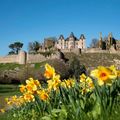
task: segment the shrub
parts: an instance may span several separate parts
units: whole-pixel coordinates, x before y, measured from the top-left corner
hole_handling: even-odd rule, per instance
[[[84,65],[80,65],[80,62],[77,57],[75,57],[71,59],[69,63],[69,71],[72,78],[73,76],[77,79],[75,80],[79,80],[79,75],[83,74],[82,73],[86,74],[86,69]]]
[[[63,61],[59,59],[56,59],[48,61],[49,64],[55,68],[56,72],[56,73],[60,74],[62,80],[65,79],[69,78],[70,74],[69,73],[69,65],[65,64],[64,61]]]

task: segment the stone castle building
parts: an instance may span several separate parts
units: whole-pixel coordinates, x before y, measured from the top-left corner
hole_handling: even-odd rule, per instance
[[[85,38],[84,34],[81,34],[80,38],[78,40],[77,37],[76,38],[72,32],[71,32],[70,36],[65,39],[63,35],[60,35],[60,36],[56,44],[56,47],[59,49],[70,49],[68,50],[77,48],[84,49],[86,48],[85,40]]]
[[[102,37],[102,33],[100,33],[99,44],[99,48],[100,48],[104,50],[109,50],[112,46],[115,50],[119,50],[120,48],[120,40],[116,40],[112,35],[112,33],[109,33],[108,38],[107,36],[104,40]]]

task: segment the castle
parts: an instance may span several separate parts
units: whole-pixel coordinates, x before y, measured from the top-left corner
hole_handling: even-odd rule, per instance
[[[63,50],[61,51],[64,52],[72,52],[79,55],[81,52],[82,49],[82,53],[105,53],[109,54],[110,53],[115,54],[119,54],[120,56],[120,40],[117,40],[113,38],[111,32],[106,39],[103,39],[102,37],[102,33],[100,33],[99,46],[99,48],[86,48],[85,40],[86,42],[86,40],[84,35],[82,33],[79,39],[76,38],[72,32],[70,35],[70,36],[65,39],[63,35],[59,35],[61,36],[55,41],[48,39],[44,41],[44,44],[42,44],[38,52],[38,53],[43,52],[43,53],[52,48],[52,50],[56,50],[55,48]],[[0,58],[0,63],[16,63],[20,64],[33,63],[37,63],[45,61],[49,59],[53,59],[58,58],[57,54],[52,54],[51,56],[47,56],[47,57],[42,54],[35,54],[27,53],[24,51],[20,51],[18,55],[17,54],[13,55],[9,55],[1,57]]]
[[[86,44],[86,39],[84,35],[85,34],[81,34],[80,38],[78,39],[73,33],[72,31],[70,35],[68,36],[70,37],[64,38],[63,34],[62,36],[61,34],[58,39],[56,41],[48,39],[44,39],[43,49],[51,47],[54,48],[60,49],[65,52],[65,51],[69,51],[73,50],[71,51],[78,49],[84,51],[89,50],[91,49],[87,49]],[[108,36],[103,38],[102,35],[102,33],[100,33],[99,41],[97,43],[97,47],[95,47],[100,49],[98,50],[110,50],[111,48],[118,51],[119,49],[120,51],[120,40],[116,40],[112,35],[112,32],[111,34],[110,32]],[[40,51],[42,50],[41,48]]]
[[[108,50],[112,47],[111,46],[116,50],[119,50],[120,48],[120,41],[115,39],[112,35],[112,33],[109,33],[108,37],[105,39],[102,38],[102,33],[100,33],[99,44],[99,48],[101,48],[103,50]]]
[[[65,39],[63,35],[60,35],[60,36],[55,46],[59,49],[69,49],[69,50],[77,48],[84,49],[86,48],[85,39],[84,33],[83,35],[82,33],[79,39],[76,39],[78,38],[74,36],[73,32],[71,32],[70,36]]]

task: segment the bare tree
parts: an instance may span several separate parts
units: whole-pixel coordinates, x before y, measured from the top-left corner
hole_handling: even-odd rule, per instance
[[[91,48],[95,48],[99,47],[99,40],[95,38],[93,38],[90,45]]]
[[[39,42],[35,41],[34,42],[30,42],[28,45],[28,49],[29,53],[37,53],[39,49],[40,47],[41,49],[41,44]]]

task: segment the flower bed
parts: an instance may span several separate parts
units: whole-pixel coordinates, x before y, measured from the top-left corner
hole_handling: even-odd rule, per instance
[[[48,64],[46,64],[45,67],[45,71],[44,75],[47,79],[47,84],[41,85],[39,81],[32,78],[30,78],[26,81],[26,85],[20,85],[21,96],[11,96],[10,98],[6,98],[7,103],[10,107],[11,109],[7,111],[12,118],[12,119],[23,120],[77,120],[85,120],[87,119],[92,120],[97,119],[106,120],[111,118],[109,117],[113,115],[114,112],[117,116],[116,109],[118,105],[119,107],[120,101],[120,96],[119,98],[120,90],[120,70],[118,70],[113,66],[108,67],[100,66],[96,69],[92,71],[91,72],[89,76],[87,76],[84,74],[80,75],[80,79],[77,82],[75,78],[70,78],[66,80],[62,80],[60,79],[60,75],[56,73],[54,68]],[[1,112],[5,112],[4,109],[1,109]]]

